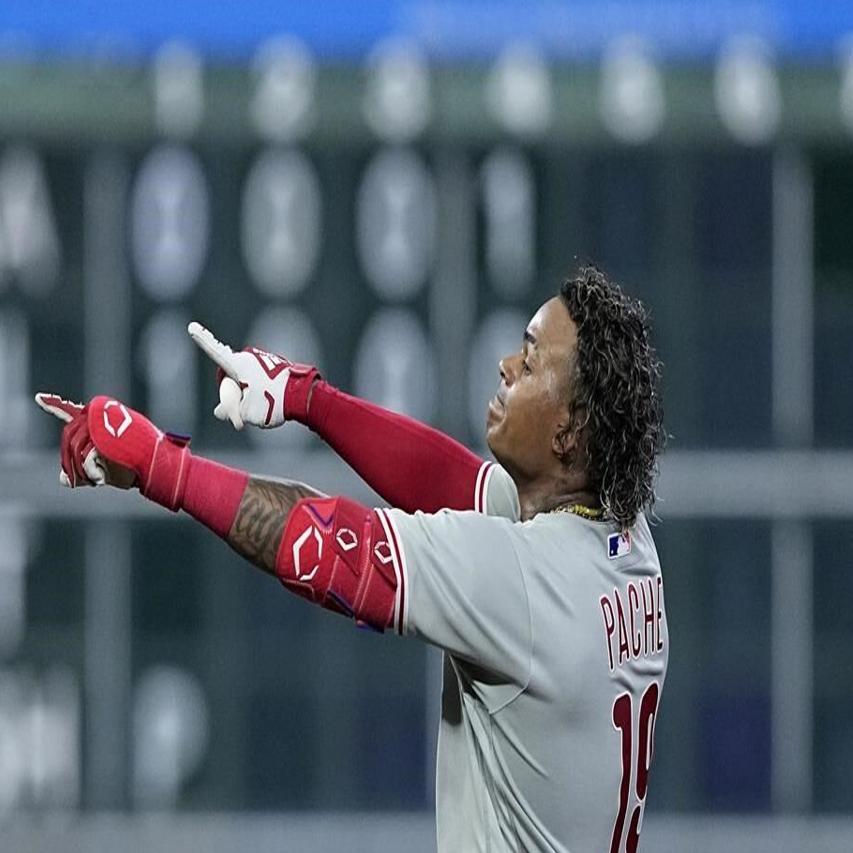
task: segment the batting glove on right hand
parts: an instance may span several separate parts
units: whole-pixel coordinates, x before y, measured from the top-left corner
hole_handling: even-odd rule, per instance
[[[86,410],[82,404],[73,402],[51,393],[40,392],[35,395],[35,400],[41,409],[57,418],[65,424],[60,445],[60,484],[67,487],[102,485],[106,484],[106,469],[85,429],[86,421]]]
[[[312,384],[320,375],[315,367],[291,362],[284,357],[251,346],[240,352],[234,352],[231,347],[219,341],[208,329],[195,321],[188,325],[188,332],[193,340],[218,366],[219,390],[220,402],[214,410],[214,416],[221,420],[227,420],[239,431],[246,423],[265,429],[277,427],[291,419],[306,421],[309,394]]]

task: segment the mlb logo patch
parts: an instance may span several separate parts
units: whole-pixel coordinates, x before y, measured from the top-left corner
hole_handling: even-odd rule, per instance
[[[608,549],[608,559],[615,559],[626,555],[631,552],[632,542],[629,530],[624,532],[610,534],[607,541]]]

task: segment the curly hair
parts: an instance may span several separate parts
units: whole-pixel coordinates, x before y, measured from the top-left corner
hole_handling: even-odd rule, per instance
[[[650,326],[647,311],[639,301],[628,296],[596,267],[585,266],[562,284],[559,294],[577,328],[577,352],[572,364],[574,396],[569,405],[573,426],[585,435],[586,471],[607,515],[626,529],[634,524],[639,513],[654,506],[659,454],[665,445],[666,435],[663,425],[663,410],[659,387],[661,364],[650,342]]]

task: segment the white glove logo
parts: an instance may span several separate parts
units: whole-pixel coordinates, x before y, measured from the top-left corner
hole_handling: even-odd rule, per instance
[[[281,356],[261,350],[255,348],[254,354],[261,363],[270,379],[274,379],[287,367],[287,363]]]
[[[297,579],[301,581],[311,581],[318,570],[323,551],[323,540],[317,528],[313,524],[297,538],[292,547],[292,553]],[[316,562],[309,571],[303,571],[303,566],[301,559],[303,547],[310,548],[309,540],[313,534],[316,545],[316,554],[310,554],[307,563]]]
[[[115,400],[110,400],[104,405],[103,414],[104,426],[108,433],[117,438],[121,438],[132,422],[132,418],[126,407],[122,404]],[[121,422],[115,428],[111,422],[111,419],[108,413],[110,409],[118,406],[119,411],[123,417]]]

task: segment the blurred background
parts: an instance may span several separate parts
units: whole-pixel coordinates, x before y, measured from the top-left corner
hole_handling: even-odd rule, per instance
[[[438,655],[414,643],[367,634],[288,595],[200,527],[123,493],[60,490],[56,450],[59,429],[31,403],[34,390],[52,390],[80,400],[100,391],[123,397],[165,427],[193,434],[196,450],[253,471],[293,477],[368,501],[377,498],[302,427],[238,434],[213,419],[214,375],[184,332],[194,318],[233,344],[254,343],[318,365],[331,383],[432,423],[482,451],[485,402],[495,392],[498,356],[517,347],[528,317],[581,261],[595,261],[650,307],[662,359],[670,445],[662,464],[657,538],[665,573],[672,648],[643,837],[646,851],[847,851],[853,847],[853,525],[853,7],[845,0],[654,1],[364,0],[353,2],[221,4],[174,2],[61,4],[34,0],[0,5],[0,842],[3,850],[341,850],[433,850],[433,777],[440,674]]]

